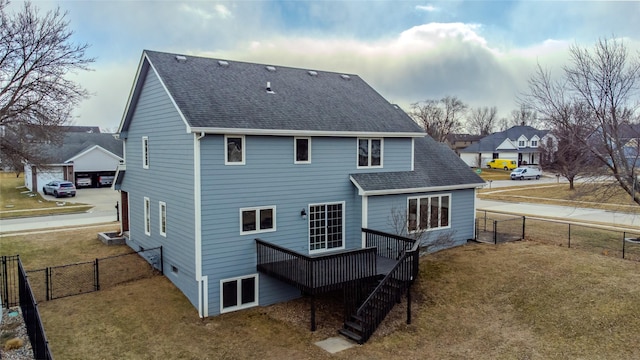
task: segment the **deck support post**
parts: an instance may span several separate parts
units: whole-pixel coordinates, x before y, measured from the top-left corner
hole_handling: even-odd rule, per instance
[[[408,288],[407,286],[407,324],[411,324],[411,290],[410,292],[411,287],[410,284]]]
[[[315,310],[316,312],[315,301],[315,296],[313,295],[311,295],[311,331],[315,331],[316,329]]]

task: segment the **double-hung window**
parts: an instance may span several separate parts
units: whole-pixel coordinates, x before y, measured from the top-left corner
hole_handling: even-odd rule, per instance
[[[522,140],[519,140],[518,143],[518,147],[525,147],[526,145],[526,141]]]
[[[407,228],[409,232],[413,232],[437,229],[450,227],[450,205],[451,197],[449,193],[442,195],[417,197],[412,197],[408,198],[407,222]]]
[[[142,152],[143,168],[148,170],[150,161],[149,160],[149,140],[147,136],[143,136],[145,137],[142,137]]]
[[[538,141],[536,140],[531,140],[531,147],[538,147]]]
[[[294,162],[296,164],[306,164],[311,163],[311,138],[305,137],[294,137],[294,153],[295,157]]]
[[[344,248],[344,201],[338,203],[314,204],[309,206],[309,234],[310,252],[317,252],[336,249],[340,249]]]
[[[159,232],[161,236],[166,237],[167,235],[167,207],[165,202],[159,202]]]
[[[225,135],[225,165],[245,165],[245,136],[239,136]]]
[[[381,138],[358,138],[358,167],[382,167],[383,142]]]
[[[151,229],[150,210],[150,200],[148,197],[144,197],[144,230],[146,235],[151,235]]]
[[[248,275],[248,276],[220,280],[220,309],[222,313],[243,309],[258,305],[258,274]]]
[[[276,230],[276,225],[275,218],[276,210],[275,206],[270,206],[266,207],[242,208],[240,210],[240,235],[274,231]]]

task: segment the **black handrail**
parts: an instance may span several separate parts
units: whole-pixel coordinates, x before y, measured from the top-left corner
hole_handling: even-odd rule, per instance
[[[401,256],[396,264],[392,269],[381,281],[357,310],[355,315],[361,319],[362,329],[360,343],[365,343],[393,307],[394,303],[398,301],[403,292],[413,283],[418,274],[419,248],[419,242],[415,241],[412,247]],[[373,305],[377,303],[377,307]]]
[[[373,278],[376,274],[376,248],[369,248],[350,250],[332,254],[312,256],[301,254],[291,250],[259,239],[255,239],[257,248],[257,266],[258,270],[294,286],[305,293],[312,295],[341,288],[345,283],[365,278]]]

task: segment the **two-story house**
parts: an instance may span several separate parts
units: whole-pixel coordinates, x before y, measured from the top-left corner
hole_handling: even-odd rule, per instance
[[[541,149],[541,145],[546,143],[547,139],[550,135],[548,130],[538,130],[530,126],[515,126],[503,131],[494,133],[485,137],[463,149],[457,150],[461,158],[469,167],[482,167],[486,166],[487,162],[493,159],[505,159],[517,161],[517,165],[528,164],[540,164]]]
[[[388,275],[392,268],[382,269],[385,258],[391,260],[390,267],[418,269],[405,257],[417,245],[410,238],[393,235],[392,210],[400,211],[407,236],[425,232],[424,243],[446,234],[452,240],[447,246],[459,245],[474,237],[475,189],[483,183],[449,148],[432,140],[399,107],[389,103],[357,75],[249,63],[148,51],[144,50],[118,133],[125,150],[125,163],[116,175],[115,188],[121,191],[122,230],[127,234],[127,243],[134,249],[163,246],[163,271],[197,309],[202,317],[285,301],[297,297],[340,288],[364,278]],[[405,275],[393,275],[391,281],[407,280]]]

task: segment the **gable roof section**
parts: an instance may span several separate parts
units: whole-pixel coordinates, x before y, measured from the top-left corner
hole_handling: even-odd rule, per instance
[[[48,154],[52,164],[62,164],[72,160],[80,155],[85,153],[96,147],[121,159],[123,155],[122,142],[114,138],[113,134],[103,133],[92,133],[72,132],[65,134],[60,145],[48,144],[43,144],[40,149],[46,154]]]
[[[145,50],[119,131],[126,133],[147,71],[155,71],[187,124],[187,131],[215,133],[265,133],[287,135],[306,133],[320,135],[384,134],[388,136],[406,136],[423,137],[425,132],[403,110],[387,101],[357,75],[337,73],[223,60],[192,56],[186,56]],[[266,91],[269,83],[272,92]]]
[[[381,195],[399,193],[411,193],[431,191],[441,191],[469,188],[473,188],[484,185],[484,180],[475,173],[445,144],[437,142],[429,137],[414,139],[414,145],[415,158],[414,171],[392,172],[358,173],[351,175],[351,180],[358,189],[361,195]]]
[[[458,151],[461,153],[479,153],[494,152],[508,139],[515,142],[519,137],[523,136],[530,140],[535,135],[541,138],[548,133],[548,130],[538,130],[530,126],[516,126],[501,132],[494,133],[485,137],[478,142]]]

